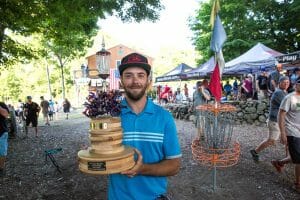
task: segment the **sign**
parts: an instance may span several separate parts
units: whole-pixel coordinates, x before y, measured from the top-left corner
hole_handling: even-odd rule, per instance
[[[106,162],[88,162],[88,170],[95,171],[105,171],[106,169]]]
[[[300,51],[299,51],[297,52],[296,52],[289,54],[284,55],[276,57],[277,61],[280,63],[295,62],[293,61],[300,60]]]

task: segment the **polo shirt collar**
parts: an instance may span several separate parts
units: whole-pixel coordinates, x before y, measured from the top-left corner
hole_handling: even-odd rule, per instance
[[[150,100],[147,96],[147,100],[144,110],[139,114],[144,113],[154,113],[154,104],[152,100]],[[123,101],[122,99],[121,106],[121,112],[124,114],[130,112],[132,112],[133,114],[133,112],[129,106],[126,100],[126,99],[125,97]]]

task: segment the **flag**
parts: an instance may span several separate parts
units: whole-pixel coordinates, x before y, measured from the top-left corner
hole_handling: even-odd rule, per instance
[[[222,51],[221,49],[220,51],[216,53],[216,57],[215,64],[217,61],[219,65],[220,77],[221,77],[225,66],[225,62]]]
[[[222,94],[221,81],[220,76],[219,65],[217,62],[216,65],[212,74],[211,74],[209,86],[209,89],[211,93],[215,98],[216,101],[219,102],[220,102]]]
[[[218,14],[217,13],[215,20],[213,31],[210,44],[210,48],[215,52],[219,52],[222,48],[224,43],[226,40],[227,36],[224,28],[222,24]]]
[[[118,90],[119,88],[119,81],[120,79],[119,80],[120,75],[119,77],[119,73],[118,69],[114,68],[115,69],[110,69],[109,85],[109,90]]]
[[[220,102],[222,96],[221,79],[224,66],[225,68],[225,63],[223,55],[222,50],[223,45],[226,40],[227,36],[224,28],[221,22],[220,18],[218,14],[219,8],[218,0],[216,0],[213,7],[212,14],[215,12],[216,13],[215,20],[213,26],[213,31],[210,44],[210,48],[215,52],[215,60],[216,65],[212,74],[210,78],[210,81],[209,88],[212,94],[217,102]]]

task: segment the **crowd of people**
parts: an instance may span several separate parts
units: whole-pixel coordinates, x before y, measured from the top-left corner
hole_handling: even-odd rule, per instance
[[[162,102],[163,104],[170,103],[180,103],[187,102],[190,100],[189,97],[189,90],[187,84],[185,84],[183,90],[182,88],[182,91],[180,87],[177,88],[175,92],[173,92],[173,89],[167,85],[166,84],[163,88],[160,84],[157,88],[157,92],[158,101],[161,105]]]
[[[42,113],[42,117],[44,122],[46,126],[50,126],[50,121],[58,120],[58,113],[62,109],[65,114],[67,120],[70,111],[71,105],[69,100],[66,97],[60,107],[57,101],[54,102],[50,99],[48,102],[42,95],[40,98],[40,102],[39,104],[33,101],[31,96],[27,96],[25,103],[19,98],[18,103],[15,110],[14,105],[8,104],[7,106],[4,102],[0,102],[0,177],[5,175],[5,159],[7,155],[8,141],[9,138],[15,138],[16,134],[21,129],[17,127],[22,127],[25,134],[25,138],[29,137],[28,136],[28,128],[31,127],[34,129],[35,137],[39,138],[38,125],[38,118],[41,111]]]
[[[68,119],[68,113],[70,112],[71,104],[67,98],[60,104],[56,101],[51,100],[53,99],[48,100],[44,99],[44,96],[40,96],[40,103],[33,102],[31,96],[27,96],[24,102],[20,99],[15,107],[11,104],[7,104],[9,111],[9,137],[14,138],[18,129],[23,128],[27,136],[28,132],[28,127],[33,127],[36,137],[38,137],[38,128],[37,130],[38,122],[38,118],[41,112],[44,124],[50,127],[50,121],[58,120],[58,113],[62,110],[65,114],[65,118]]]

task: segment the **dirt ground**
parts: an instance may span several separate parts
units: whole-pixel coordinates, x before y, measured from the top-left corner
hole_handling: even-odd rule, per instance
[[[86,199],[90,200],[95,199],[103,200],[106,199],[107,186],[107,176],[92,176],[81,173],[78,169],[77,156],[77,152],[85,146],[89,146],[88,135],[89,119],[80,114],[80,110],[72,113],[69,120],[64,119],[64,116],[60,116],[58,120],[53,121],[50,126],[39,125],[41,137],[35,138],[32,132],[28,138],[24,138],[24,133],[19,133],[16,139],[9,140],[9,150],[7,164],[6,176],[0,179],[0,199],[16,200],[39,199],[53,199],[57,200],[64,199]],[[270,163],[270,159],[283,158],[285,155],[284,147],[279,144],[264,151],[261,155],[261,161],[258,163],[254,163],[248,151],[257,145],[267,133],[267,129],[263,126],[239,125],[234,128],[234,139],[240,143],[241,147],[241,152],[238,164],[227,168],[217,169],[216,184],[215,191],[213,187],[212,169],[201,165],[193,160],[191,149],[191,143],[195,136],[195,129],[192,122],[176,120],[183,155],[181,169],[178,175],[169,178],[169,195],[175,200],[185,200],[200,199],[215,200],[213,199],[224,200],[238,199],[247,200],[290,200],[300,199],[300,195],[292,189],[294,178],[292,165],[287,166],[282,174],[277,173]],[[53,149],[55,148],[61,148],[63,150],[53,155],[62,170],[62,174],[58,172],[50,160],[45,161],[45,150]],[[39,124],[43,124],[41,120]]]

